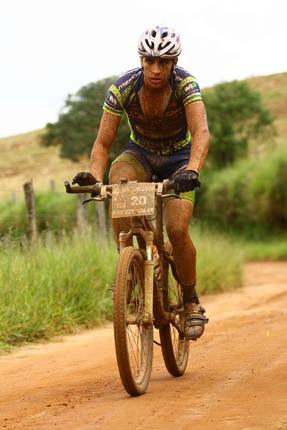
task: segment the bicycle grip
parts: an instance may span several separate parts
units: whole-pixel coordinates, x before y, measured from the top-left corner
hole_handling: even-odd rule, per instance
[[[91,185],[79,186],[81,185],[75,186],[71,186],[69,182],[70,181],[65,181],[64,183],[66,190],[67,193],[73,193],[71,194],[80,193],[92,193],[97,195],[100,193],[101,185],[103,184],[99,183],[98,183]]]

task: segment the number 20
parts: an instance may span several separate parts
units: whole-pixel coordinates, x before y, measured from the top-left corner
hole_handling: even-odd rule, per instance
[[[131,203],[132,206],[137,205],[144,205],[146,204],[146,200],[147,200],[145,195],[141,195],[143,196],[132,196],[131,199],[132,200]]]

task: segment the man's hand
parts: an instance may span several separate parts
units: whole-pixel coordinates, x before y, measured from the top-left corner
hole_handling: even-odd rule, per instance
[[[72,183],[73,184],[77,184],[81,186],[89,185],[93,185],[99,182],[90,172],[80,172],[73,178]]]
[[[199,176],[197,172],[193,170],[183,170],[178,173],[174,178],[174,189],[176,194],[178,194],[182,192],[191,191],[200,186]]]

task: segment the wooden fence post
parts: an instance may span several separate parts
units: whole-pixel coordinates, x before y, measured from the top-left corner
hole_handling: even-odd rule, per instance
[[[25,183],[23,186],[28,217],[28,238],[31,242],[35,242],[37,238],[37,227],[36,220],[35,201],[34,192],[33,188],[32,181]]]
[[[86,194],[77,194],[77,225],[80,230],[84,230],[86,228],[87,224],[87,210],[86,206],[82,204],[85,199],[87,198]]]
[[[105,202],[103,201],[98,201],[100,202],[96,202],[96,209],[98,221],[98,227],[97,231],[99,234],[101,236],[105,238],[107,237],[107,224],[105,210]]]
[[[56,190],[56,184],[54,179],[51,179],[50,182],[50,190],[51,192],[55,192]]]
[[[13,204],[16,204],[17,202],[17,195],[15,191],[14,190],[11,194],[11,200]]]

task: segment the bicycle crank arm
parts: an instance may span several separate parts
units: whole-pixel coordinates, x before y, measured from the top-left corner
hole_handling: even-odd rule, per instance
[[[177,315],[182,312],[182,310],[176,309],[175,310],[170,312],[169,317],[169,321],[177,330],[181,339],[185,338],[184,337],[184,335],[183,324],[181,323],[180,322],[178,318],[176,318]]]

